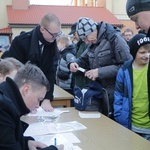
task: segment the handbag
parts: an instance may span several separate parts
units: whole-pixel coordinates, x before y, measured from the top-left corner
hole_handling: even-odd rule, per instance
[[[103,98],[103,89],[100,84],[100,83],[96,81],[92,81],[92,82],[86,85],[85,86],[83,89],[81,89],[76,85],[75,84],[74,91],[74,105],[77,110],[84,111],[98,111],[102,108],[100,108],[101,100],[102,96]]]

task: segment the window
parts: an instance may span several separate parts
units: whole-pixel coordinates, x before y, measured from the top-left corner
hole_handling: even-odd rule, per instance
[[[10,44],[9,36],[7,35],[0,35],[0,43],[4,49],[5,48],[7,50],[9,50]]]

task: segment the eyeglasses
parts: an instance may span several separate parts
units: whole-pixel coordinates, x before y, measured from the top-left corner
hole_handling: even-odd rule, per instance
[[[62,31],[58,32],[60,33],[54,33],[56,34],[51,33],[48,29],[44,28],[53,38],[57,38],[56,37],[61,35],[62,33]]]

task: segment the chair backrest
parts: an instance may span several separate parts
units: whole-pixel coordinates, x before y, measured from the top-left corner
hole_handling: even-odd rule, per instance
[[[102,106],[101,110],[104,115],[108,117],[111,117],[112,115],[112,113],[110,107],[110,102],[107,90],[104,88],[103,89],[103,95],[102,102]]]

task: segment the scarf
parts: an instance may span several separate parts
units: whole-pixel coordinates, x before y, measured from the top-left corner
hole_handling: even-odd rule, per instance
[[[38,25],[32,30],[32,34],[30,48],[28,58],[29,56],[28,60],[29,59],[31,63],[35,64],[40,67],[42,62],[40,61],[42,61],[42,57],[40,53],[40,49],[39,42],[40,40],[41,42],[44,46],[45,47],[44,50],[49,50],[47,51],[51,50],[49,49],[53,47],[55,42],[57,41],[55,39],[55,41],[51,43],[46,41],[43,36],[41,32],[40,31],[40,25]],[[54,51],[52,48],[51,51]]]

